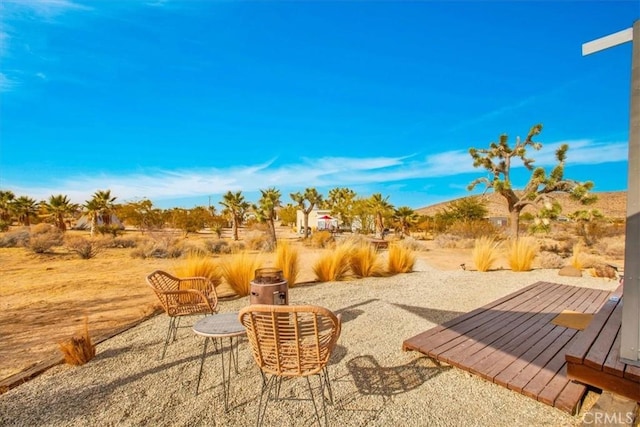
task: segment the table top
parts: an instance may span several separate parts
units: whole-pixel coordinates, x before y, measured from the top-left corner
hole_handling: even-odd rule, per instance
[[[221,313],[207,316],[195,323],[192,329],[196,334],[207,337],[219,338],[224,337],[230,337],[243,335],[247,332],[238,319],[239,312],[231,312],[229,313]]]

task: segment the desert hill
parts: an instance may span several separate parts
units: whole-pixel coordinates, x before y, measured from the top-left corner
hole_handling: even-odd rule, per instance
[[[620,191],[616,192],[593,192],[599,197],[595,204],[585,206],[577,202],[570,199],[568,194],[564,193],[558,193],[552,196],[563,206],[562,215],[568,215],[578,210],[591,209],[598,209],[606,218],[626,218],[626,191]],[[508,216],[506,200],[501,195],[494,193],[490,193],[482,196],[467,196],[470,197],[482,197],[486,202],[486,206],[489,212],[489,216]],[[461,198],[417,209],[416,210],[419,214],[432,216],[441,211],[450,203],[464,198]],[[526,207],[523,212],[534,212],[534,208]]]

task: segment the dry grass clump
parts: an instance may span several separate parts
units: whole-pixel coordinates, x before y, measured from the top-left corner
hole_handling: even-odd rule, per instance
[[[331,232],[323,230],[324,231],[318,231],[312,234],[310,238],[310,246],[318,248],[325,248],[329,246],[334,241],[333,236]]]
[[[68,236],[65,240],[65,245],[68,250],[78,255],[82,259],[91,259],[98,255],[105,247],[105,241],[101,239],[86,238],[81,236]]]
[[[541,251],[537,258],[537,262],[540,267],[546,269],[560,269],[564,267],[566,263],[565,259],[559,255],[553,252],[547,251]]]
[[[349,263],[352,272],[359,277],[363,277],[382,276],[384,273],[384,267],[377,252],[373,246],[367,242],[353,245],[353,249],[350,254]]]
[[[7,232],[0,237],[0,248],[11,248],[15,247],[26,246],[29,239],[29,231],[27,227],[22,229]]]
[[[450,234],[438,234],[434,240],[437,246],[441,248],[455,248],[466,249],[473,248],[475,243],[474,239],[461,237],[456,235]]]
[[[401,244],[393,243],[389,245],[387,264],[387,269],[388,273],[392,274],[407,273],[412,271],[416,261],[416,256],[413,250]]]
[[[573,245],[571,258],[570,259],[570,265],[576,269],[581,270],[585,267],[584,262],[585,254],[583,244],[577,243]]]
[[[607,256],[615,258],[620,259],[624,258],[625,254],[625,244],[624,240],[607,238],[600,241],[596,246],[598,252]]]
[[[95,346],[92,342],[88,329],[88,319],[85,317],[85,324],[83,334],[79,336],[74,336],[67,340],[59,343],[59,347],[63,354],[65,362],[72,365],[83,365],[95,357],[96,351]]]
[[[52,225],[42,223],[44,224],[38,224],[32,227],[26,247],[35,253],[41,254],[47,252],[53,247],[62,245],[64,236],[62,232]]]
[[[607,264],[600,263],[595,265],[588,270],[591,276],[596,277],[600,277],[605,278],[614,279],[618,277],[618,273],[616,269],[612,266]]]
[[[284,277],[287,281],[289,287],[294,287],[298,276],[300,272],[300,266],[299,251],[287,241],[280,241],[277,246],[275,266],[283,272]]]
[[[485,272],[491,269],[498,259],[498,246],[499,244],[494,237],[484,236],[476,239],[474,248],[472,252],[472,259],[478,271]]]
[[[250,289],[250,282],[254,279],[255,270],[262,267],[262,257],[258,254],[250,254],[243,251],[224,258],[220,265],[221,274],[225,281],[233,290],[239,296],[245,296],[249,295]]]
[[[255,250],[265,252],[270,252],[274,250],[274,248],[266,232],[257,229],[246,232],[243,240],[249,250]]]
[[[221,283],[221,273],[218,265],[216,261],[208,256],[204,256],[200,254],[192,253],[187,256],[182,262],[174,267],[175,275],[178,277],[206,277],[216,286]]]
[[[539,249],[536,239],[532,237],[528,236],[509,240],[507,244],[507,256],[510,267],[514,272],[529,271],[532,269],[532,264],[538,253]]]
[[[338,281],[344,279],[350,269],[349,263],[354,246],[351,242],[345,241],[345,242],[338,244],[333,250],[329,251],[320,257],[312,267],[313,271],[316,275],[316,279],[322,282],[333,281]]]

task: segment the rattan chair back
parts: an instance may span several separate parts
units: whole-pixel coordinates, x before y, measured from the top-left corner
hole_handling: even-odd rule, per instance
[[[247,330],[247,335],[254,359],[262,371],[266,373],[281,376],[306,376],[318,373],[326,367],[341,331],[341,323],[339,317],[327,309],[322,307],[309,305],[268,305],[254,304],[246,307],[240,311],[239,316],[240,321]]]

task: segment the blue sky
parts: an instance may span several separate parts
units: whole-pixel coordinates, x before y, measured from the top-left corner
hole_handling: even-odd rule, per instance
[[[594,181],[596,191],[626,190],[631,50],[629,43],[582,58],[581,44],[631,26],[640,16],[640,1],[213,1],[148,1],[4,0],[0,6],[0,189],[41,200],[62,193],[81,204],[96,191],[110,189],[119,203],[147,198],[162,208],[217,205],[223,192],[241,190],[249,201],[256,202],[261,188],[280,188],[284,204],[291,201],[289,194],[313,186],[325,195],[333,187],[349,187],[364,197],[381,192],[393,205],[417,208],[469,194],[465,186],[485,172],[473,168],[468,148],[485,148],[501,134],[525,137],[532,124],[543,123],[542,150],[531,154],[538,166],[552,167],[555,147],[569,143],[566,177]],[[516,184],[523,185],[526,177],[521,166],[515,171]]]

